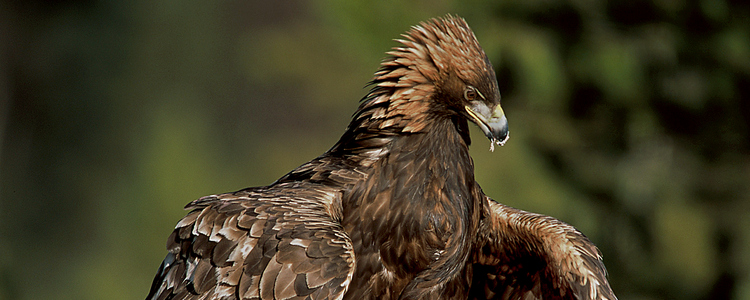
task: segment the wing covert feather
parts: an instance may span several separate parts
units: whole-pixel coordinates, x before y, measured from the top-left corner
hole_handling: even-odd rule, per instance
[[[475,242],[472,289],[470,299],[603,299],[615,300],[616,298],[606,278],[606,270],[602,262],[600,252],[592,242],[575,228],[561,221],[551,217],[519,210],[500,204],[485,196],[488,214],[480,226],[480,231]]]
[[[148,299],[342,299],[354,272],[354,254],[350,240],[338,221],[328,212],[341,210],[327,206],[340,205],[339,194],[317,184],[296,182],[280,184],[265,188],[251,188],[232,193],[204,197],[189,204],[186,208],[191,210],[177,225],[167,242],[168,253],[155,278]]]

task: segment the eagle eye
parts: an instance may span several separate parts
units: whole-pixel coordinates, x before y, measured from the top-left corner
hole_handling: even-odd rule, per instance
[[[468,101],[472,101],[476,99],[479,95],[478,91],[473,87],[471,86],[469,86],[465,89],[464,94],[464,98]]]

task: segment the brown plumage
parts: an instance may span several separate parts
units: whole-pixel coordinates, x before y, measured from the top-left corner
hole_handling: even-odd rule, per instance
[[[186,206],[192,211],[178,223],[167,243],[169,252],[157,273],[147,299],[612,299],[616,299],[607,282],[599,251],[581,232],[556,219],[503,206],[485,196],[474,178],[473,163],[469,153],[468,120],[478,125],[493,144],[503,145],[508,137],[507,121],[500,106],[500,96],[492,67],[464,19],[448,16],[413,27],[375,73],[371,91],[363,99],[344,135],[329,151],[285,175],[271,185],[200,198]]]

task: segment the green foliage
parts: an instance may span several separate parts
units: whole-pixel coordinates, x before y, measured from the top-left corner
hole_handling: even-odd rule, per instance
[[[475,131],[473,148],[477,177],[487,194],[505,204],[557,217],[578,227],[601,247],[614,290],[621,299],[750,299],[750,104],[750,7],[738,1],[437,1],[226,2],[122,3],[109,1],[0,3],[0,264],[0,299],[136,299],[144,297],[164,253],[164,242],[188,202],[205,195],[270,183],[291,169],[327,150],[340,136],[379,61],[403,31],[423,20],[450,13],[466,17],[495,66],[512,135],[508,144],[491,154],[481,133]]]

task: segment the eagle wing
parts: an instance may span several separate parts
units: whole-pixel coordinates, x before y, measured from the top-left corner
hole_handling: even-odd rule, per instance
[[[274,185],[270,187],[252,188],[226,194],[207,196],[190,203],[186,208],[193,210],[179,222],[167,242],[168,254],[158,271],[147,299],[342,299],[354,272],[354,254],[350,239],[340,225],[341,211],[340,192],[312,183],[294,182]]]
[[[575,228],[557,219],[516,209],[500,204],[485,196],[487,210],[474,246],[473,265],[473,278],[470,299],[607,299],[612,300],[616,298],[606,278],[606,270],[602,262],[600,252],[592,242]]]

